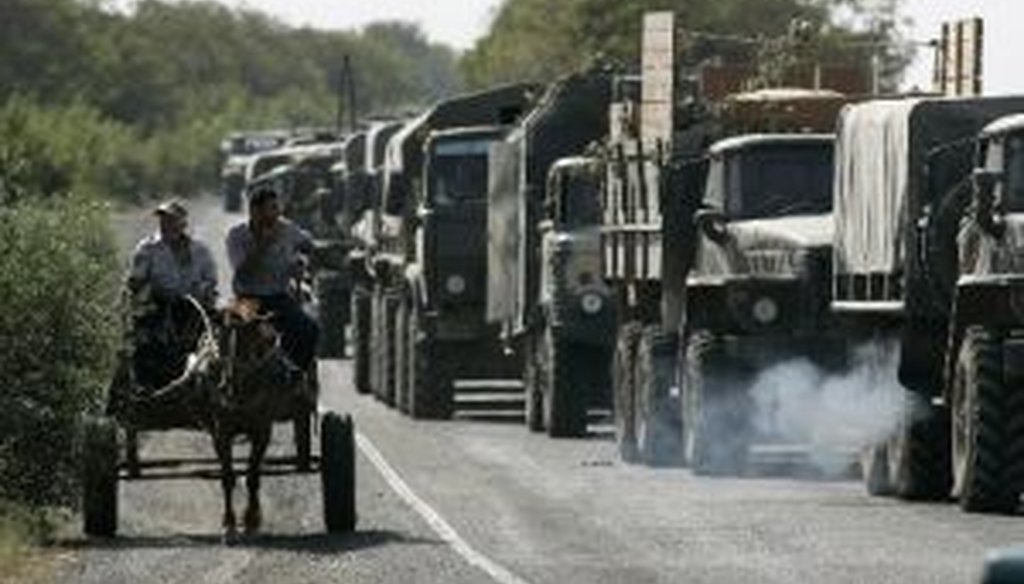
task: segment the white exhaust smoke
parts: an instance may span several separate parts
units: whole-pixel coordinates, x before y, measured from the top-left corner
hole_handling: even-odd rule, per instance
[[[911,401],[897,379],[898,345],[895,341],[863,345],[851,353],[849,365],[842,371],[826,371],[805,358],[783,362],[761,373],[750,388],[750,396],[754,405],[754,430],[762,440],[806,447],[811,465],[827,476],[840,476],[849,470],[851,456],[865,446],[886,440],[901,422]]]

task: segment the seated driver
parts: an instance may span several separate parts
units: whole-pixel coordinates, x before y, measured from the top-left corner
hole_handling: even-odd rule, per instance
[[[129,335],[136,380],[144,387],[153,388],[162,386],[180,374],[185,357],[193,348],[199,321],[195,306],[185,299],[189,295],[209,311],[215,307],[217,294],[217,272],[213,257],[208,247],[188,234],[188,211],[180,201],[170,200],[159,205],[154,212],[160,222],[158,231],[140,241],[134,251],[125,284],[132,312]]]
[[[249,196],[249,220],[233,227],[228,233],[226,243],[229,260],[234,271],[233,288],[236,296],[258,300],[263,310],[272,314],[272,323],[281,334],[282,349],[295,366],[306,372],[314,361],[320,326],[303,310],[300,301],[289,293],[292,279],[301,271],[303,256],[313,251],[313,241],[309,234],[281,215],[281,208],[278,193],[271,188],[260,188]]]

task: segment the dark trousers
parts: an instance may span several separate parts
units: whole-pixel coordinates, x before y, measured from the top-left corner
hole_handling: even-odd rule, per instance
[[[282,349],[295,365],[304,370],[310,366],[315,357],[320,329],[318,323],[308,314],[304,311],[300,303],[288,295],[269,296],[257,297],[263,310],[272,314],[271,324],[281,333]]]

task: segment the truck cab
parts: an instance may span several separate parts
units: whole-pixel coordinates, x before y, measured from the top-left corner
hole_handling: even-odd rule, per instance
[[[476,338],[484,324],[484,312],[486,300],[487,267],[486,244],[489,152],[492,145],[503,138],[505,131],[499,127],[475,127],[433,132],[425,145],[426,157],[423,174],[425,197],[416,208],[416,265],[424,274],[426,306],[436,321],[438,340],[466,340]]]
[[[738,334],[803,331],[814,332],[828,309],[828,261],[832,235],[832,195],[833,135],[764,134],[735,137],[719,141],[710,149],[708,173],[702,208],[696,215],[698,240],[694,264],[686,282],[689,296],[688,327]]]
[[[706,183],[701,207],[696,213],[696,250],[691,271],[687,277],[686,314],[683,327],[684,355],[679,364],[678,376],[681,381],[682,447],[686,461],[700,474],[739,473],[746,466],[751,444],[778,441],[769,428],[755,428],[752,388],[759,372],[791,359],[806,359],[824,368],[840,364],[845,357],[845,341],[830,324],[833,157],[834,136],[829,134],[755,134],[723,139],[710,147]]]

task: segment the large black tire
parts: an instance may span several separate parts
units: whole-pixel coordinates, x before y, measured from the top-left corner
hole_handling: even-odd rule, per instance
[[[409,384],[410,392],[410,416],[415,419],[426,419],[441,420],[450,419],[454,413],[454,389],[453,380],[447,375],[442,346],[427,327],[423,326],[418,306],[414,306],[409,321],[413,343],[409,358],[411,362]]]
[[[118,519],[118,454],[117,431],[113,422],[108,419],[90,419],[85,425],[83,461],[83,527],[86,535],[100,537],[111,537],[116,534]]]
[[[752,436],[751,418],[752,408],[740,364],[729,359],[719,338],[707,333],[698,333],[691,336],[686,347],[682,390],[683,432],[685,459],[696,475],[740,475],[746,468]]]
[[[383,295],[382,304],[379,345],[379,364],[380,368],[379,375],[378,397],[387,405],[392,406],[396,405],[396,341],[397,315],[399,302],[397,297],[390,293]]]
[[[524,341],[523,376],[525,405],[524,410],[525,425],[530,432],[542,432],[544,428],[544,385],[546,377],[542,360],[539,351],[540,342],[534,334],[529,334]]]
[[[409,414],[409,385],[411,364],[409,355],[412,349],[412,340],[410,333],[409,321],[411,310],[410,304],[412,300],[405,296],[398,308],[395,332],[395,350],[396,354],[395,363],[395,406],[401,413]]]
[[[886,460],[889,469],[888,476],[893,495],[903,499],[925,501],[940,501],[949,499],[951,485],[950,432],[948,409],[933,406],[923,400],[914,399],[913,394],[905,394],[906,401],[901,422],[886,445]]]
[[[648,327],[643,330],[636,352],[634,380],[634,430],[637,454],[640,461],[649,466],[666,466],[681,465],[683,460],[681,406],[674,378],[677,344],[673,335],[662,333],[658,327]]]
[[[356,501],[356,464],[354,427],[351,418],[334,412],[328,412],[321,421],[321,474],[325,528],[328,533],[341,533],[353,531],[357,522]]]
[[[585,361],[583,352],[577,344],[561,337],[549,326],[545,326],[542,343],[541,361],[543,365],[544,384],[543,417],[545,430],[550,437],[556,438],[585,436],[587,431],[587,422],[588,390],[583,369],[594,365]]]
[[[353,344],[353,380],[356,391],[361,394],[367,394],[371,392],[370,375],[370,363],[371,354],[370,343],[371,321],[371,301],[369,293],[363,287],[356,287],[352,292],[351,309]]]
[[[1011,435],[1011,429],[1019,425],[1024,412],[1019,411],[1019,400],[1011,399],[1012,389],[1003,381],[1002,342],[997,334],[980,327],[972,327],[966,331],[958,355],[952,389],[952,424],[953,446],[952,450],[954,481],[953,494],[958,498],[961,508],[968,512],[1011,513],[1018,509],[1021,484],[1013,469],[1020,461],[1009,458],[1015,449],[1014,441],[1020,437]]]
[[[613,405],[616,439],[620,455],[625,462],[634,463],[640,461],[636,446],[635,424],[634,383],[636,352],[641,330],[639,323],[631,322],[623,325],[619,328],[614,357],[612,363]]]

